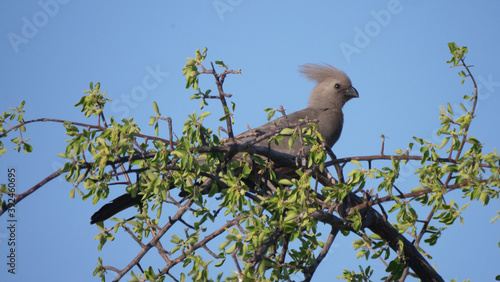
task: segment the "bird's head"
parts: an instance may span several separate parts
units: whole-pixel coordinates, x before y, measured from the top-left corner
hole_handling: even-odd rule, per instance
[[[300,67],[299,71],[310,80],[314,80],[318,83],[312,91],[310,96],[308,108],[321,109],[327,109],[334,108],[341,109],[348,100],[359,97],[357,90],[353,87],[349,78],[344,72],[326,63],[325,66],[313,64],[307,64]]]

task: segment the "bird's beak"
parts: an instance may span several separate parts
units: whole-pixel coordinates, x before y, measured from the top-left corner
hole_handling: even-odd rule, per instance
[[[359,98],[359,95],[357,91],[354,87],[352,87],[348,89],[346,93],[348,97],[355,98]]]

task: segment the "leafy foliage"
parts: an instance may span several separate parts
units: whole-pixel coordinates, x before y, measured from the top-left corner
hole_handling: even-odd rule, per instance
[[[404,279],[410,274],[424,280],[443,280],[426,260],[432,258],[422,245],[436,245],[447,226],[460,222],[469,202],[461,206],[447,194],[452,191],[461,191],[461,196],[486,205],[500,196],[500,159],[497,152],[484,153],[482,142],[468,133],[474,117],[478,94],[477,89],[460,104],[463,114],[457,115],[449,104],[440,111],[441,127],[437,133],[442,139],[440,145],[415,136],[406,150],[397,150],[395,154],[339,159],[325,145],[314,123],[304,123],[292,128],[277,128],[275,132],[254,137],[280,143],[288,136],[289,146],[298,141],[311,148],[308,157],[284,155],[255,145],[255,141],[242,144],[236,143],[232,129],[235,104],[225,101],[232,96],[224,92],[223,83],[228,74],[240,74],[219,60],[206,69],[203,64],[208,52],[196,50],[194,58],[188,58],[183,70],[186,80],[186,88],[196,91],[190,99],[200,99],[202,111],[213,100],[221,102],[223,113],[219,120],[227,126],[216,132],[202,124],[210,112],[193,113],[186,119],[181,136],[174,141],[170,117],[162,116],[159,105],[155,102],[149,124],[154,130],[155,136],[144,135],[134,119],[105,119],[106,92],[101,93],[99,84],[90,83],[90,88],[75,106],[80,108],[85,117],[97,119],[97,125],[50,119],[24,121],[24,103],[3,113],[0,122],[0,139],[19,131],[19,136],[10,140],[18,151],[31,152],[32,148],[23,135],[29,122],[61,122],[70,138],[65,151],[59,155],[68,161],[53,178],[65,172],[65,179],[73,185],[70,196],[78,195],[94,204],[107,199],[111,185],[121,185],[130,194],[141,199],[136,216],[130,219],[112,218],[114,224],[106,228],[102,222],[97,224],[99,231],[95,238],[99,250],[118,236],[130,236],[142,251],[128,265],[120,269],[105,265],[100,257],[94,273],[104,281],[107,271],[115,271],[118,279],[130,272],[133,281],[163,281],[167,276],[182,281],[188,278],[198,280],[263,281],[290,280],[299,273],[309,282],[339,233],[353,237],[353,248],[358,250],[357,258],[380,260],[386,267],[387,279]],[[452,59],[447,63],[465,68],[458,74],[464,79],[475,80],[464,60],[468,48],[449,43]],[[401,168],[411,161],[421,163],[415,171],[418,186],[399,188]],[[138,273],[132,270],[150,249],[156,249],[165,266],[156,269],[150,266]],[[339,279],[351,281],[369,281],[374,272],[372,267],[361,267],[359,272],[344,269]],[[200,90],[199,75],[214,76],[218,95],[211,95],[212,90]],[[233,273],[212,274],[231,261]],[[169,270],[177,266],[185,269],[179,277],[173,277]],[[349,162],[357,165],[344,178],[344,165]],[[268,120],[283,110],[267,108]],[[169,137],[160,136],[160,130],[167,122]],[[381,167],[371,167],[373,161],[387,164]],[[177,212],[164,214],[164,210],[174,208]],[[7,151],[0,142],[0,155]],[[322,230],[328,234],[323,242]],[[184,226],[184,235],[177,232]],[[332,167],[336,177],[329,174]],[[16,119],[17,125],[9,124]]]

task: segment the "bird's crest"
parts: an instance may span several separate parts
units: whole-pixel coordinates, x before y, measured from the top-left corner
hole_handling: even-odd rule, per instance
[[[346,74],[342,71],[328,64],[323,65],[311,64],[306,64],[299,67],[299,72],[301,72],[304,76],[310,80],[313,80],[319,82],[329,79],[333,78],[340,79],[345,79],[349,80]]]

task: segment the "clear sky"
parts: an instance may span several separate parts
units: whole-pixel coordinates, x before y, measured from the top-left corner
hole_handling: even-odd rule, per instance
[[[192,57],[197,48],[208,47],[208,60],[222,60],[232,68],[242,69],[243,74],[227,77],[225,88],[237,105],[235,131],[245,131],[245,123],[255,127],[265,122],[267,116],[263,109],[283,105],[289,113],[305,107],[312,84],[298,74],[297,66],[306,63],[328,63],[346,71],[361,96],[344,107],[345,121],[342,137],[333,148],[338,157],[372,155],[380,153],[381,134],[387,135],[386,154],[407,147],[413,136],[434,140],[439,124],[439,106],[450,102],[457,111],[462,97],[474,91],[470,83],[461,84],[456,69],[450,69],[446,62],[451,57],[447,45],[450,40],[469,47],[468,63],[476,66],[472,70],[479,82],[480,99],[471,134],[485,144],[485,153],[500,145],[500,102],[499,1],[437,1],[424,3],[420,1],[374,1],[367,4],[359,1],[248,1],[241,0],[177,1],[93,1],[41,0],[37,1],[1,1],[0,6],[0,51],[1,112],[26,100],[26,120],[45,117],[88,122],[74,105],[88,88],[90,81],[101,82],[101,87],[113,101],[105,114],[119,118],[133,116],[145,134],[153,131],[146,125],[153,112],[152,101],[157,101],[163,115],[172,117],[178,135],[187,115],[199,110],[199,101],[189,101],[192,90],[186,90],[182,70],[187,57]],[[98,242],[92,239],[99,230],[89,223],[90,216],[97,208],[89,201],[69,198],[70,185],[61,178],[51,182],[20,203],[17,208],[17,275],[6,273],[7,233],[6,216],[0,217],[0,281],[90,281],[99,255],[104,258],[105,264],[123,267],[137,252],[137,246],[124,234],[101,252],[97,251]],[[499,223],[489,224],[499,208],[498,201],[493,201],[485,208],[475,201],[465,212],[465,224],[449,227],[436,246],[426,248],[445,280],[470,278],[474,281],[491,281],[500,272]],[[62,125],[45,123],[27,126],[27,134],[35,150],[28,156],[10,151],[0,158],[0,182],[6,183],[7,168],[14,167],[18,170],[18,192],[22,193],[65,164],[56,154],[64,151],[66,137]],[[336,241],[331,252],[315,274],[314,281],[325,281],[341,274],[343,268],[357,269],[358,264],[366,265],[365,260],[356,260],[350,245],[355,238],[351,236]],[[220,106],[215,103],[207,109],[213,113],[206,125],[219,126]],[[416,186],[408,169],[402,190],[408,191]],[[385,275],[383,264],[373,259],[377,279]],[[201,79],[203,89],[213,88],[212,79]],[[113,191],[117,196],[124,191]]]

